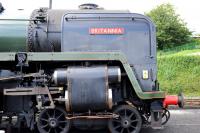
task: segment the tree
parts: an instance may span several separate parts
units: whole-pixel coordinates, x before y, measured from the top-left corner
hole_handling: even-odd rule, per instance
[[[4,9],[0,1],[0,13],[3,12]]]
[[[175,11],[173,5],[169,4],[163,4],[159,6],[152,10],[148,13],[145,14],[150,17],[156,25],[157,31],[156,36],[157,34],[157,43],[158,49],[170,48],[176,46],[181,45],[190,41],[191,41],[191,33],[187,27],[186,24]]]

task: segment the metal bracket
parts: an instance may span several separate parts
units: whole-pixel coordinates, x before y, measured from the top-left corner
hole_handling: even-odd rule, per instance
[[[162,112],[153,112],[152,110],[151,115],[151,127],[154,129],[163,129],[162,120]]]
[[[163,129],[162,120],[163,116],[162,113],[163,115],[162,102],[158,101],[155,101],[151,103],[151,127],[154,129]]]
[[[17,63],[16,67],[17,66],[22,67],[24,66],[28,66],[27,57],[27,53],[22,53],[24,52],[20,53],[17,53],[15,56],[15,60]]]

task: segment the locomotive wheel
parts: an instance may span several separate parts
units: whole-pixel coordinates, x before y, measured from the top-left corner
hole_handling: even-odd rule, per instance
[[[110,119],[108,125],[110,132],[115,133],[139,133],[141,129],[142,123],[142,121],[141,117],[139,113],[135,108],[128,105],[121,105],[117,107],[114,111],[114,113],[115,113],[119,115],[119,117],[120,118]]]
[[[70,125],[70,120],[67,120],[66,118],[66,114],[65,110],[56,107],[55,109],[46,109],[41,112],[38,119],[37,126],[40,133],[67,133],[69,131],[70,127],[71,123]]]

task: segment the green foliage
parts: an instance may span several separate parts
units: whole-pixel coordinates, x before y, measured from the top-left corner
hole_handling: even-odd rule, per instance
[[[0,13],[1,13],[5,10],[0,1]]]
[[[184,44],[180,46],[172,47],[174,48],[169,48],[162,50],[158,50],[158,53],[157,53],[159,56],[164,55],[176,53],[184,50],[189,50],[200,49],[200,40],[198,39],[193,39],[191,42]]]
[[[181,45],[187,42],[191,41],[190,35],[192,34],[186,26],[186,22],[185,24],[178,14],[176,14],[174,7],[170,4],[162,4],[149,12],[145,14],[150,17],[153,20],[156,25],[157,29],[157,34],[156,32],[157,38],[158,49],[170,48],[179,45]]]
[[[200,75],[200,49],[196,49],[194,50],[186,50],[181,52],[170,54],[167,53],[166,55],[162,54],[163,55],[158,56],[158,79],[160,83],[160,88],[165,91],[171,94],[176,94],[181,91],[187,96],[199,96],[200,94],[200,81],[199,83]]]

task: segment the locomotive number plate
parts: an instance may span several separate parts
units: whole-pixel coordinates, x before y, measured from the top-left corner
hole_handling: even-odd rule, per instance
[[[124,28],[90,28],[89,31],[90,34],[93,35],[101,35],[110,34],[110,35],[114,34],[115,35],[120,34],[124,34]]]

